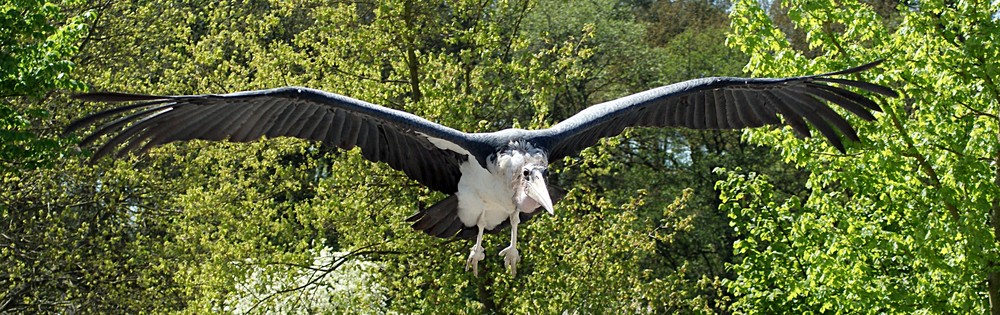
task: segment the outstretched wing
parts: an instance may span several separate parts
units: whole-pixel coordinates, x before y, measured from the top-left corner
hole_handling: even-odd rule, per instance
[[[88,101],[123,102],[137,102],[132,104],[103,111],[78,120],[67,127],[67,132],[108,120],[80,143],[85,146],[107,135],[111,137],[95,152],[93,160],[113,153],[118,157],[132,151],[142,153],[153,147],[171,142],[195,139],[247,142],[264,137],[293,137],[315,141],[345,149],[359,147],[367,160],[384,162],[430,188],[446,193],[455,193],[460,175],[459,164],[469,158],[463,154],[435,146],[427,138],[450,142],[459,148],[466,146],[467,138],[466,134],[408,113],[383,107],[347,97],[318,90],[296,87],[279,88],[219,95],[165,96],[112,93],[93,93],[77,95],[73,98]]]
[[[592,106],[548,129],[535,133],[535,142],[548,148],[550,160],[560,159],[593,145],[601,138],[619,135],[626,127],[683,127],[695,129],[731,129],[788,124],[802,136],[810,136],[806,120],[841,151],[845,150],[838,133],[854,141],[860,140],[853,127],[826,103],[833,103],[866,120],[873,120],[872,111],[881,111],[880,107],[871,99],[833,84],[845,85],[895,98],[897,93],[884,86],[853,80],[832,78],[832,76],[859,72],[872,68],[882,61],[876,62],[841,71],[809,76],[786,78],[748,78],[720,77],[696,79],[661,87]]]

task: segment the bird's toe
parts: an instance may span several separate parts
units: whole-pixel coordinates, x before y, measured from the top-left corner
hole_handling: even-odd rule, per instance
[[[512,276],[516,275],[516,266],[520,259],[519,251],[512,245],[500,251],[499,255],[504,257],[504,264],[509,270]]]
[[[479,246],[475,246],[470,250],[470,254],[468,258],[465,270],[468,271],[471,266],[474,275],[478,276],[478,262],[485,258],[485,252],[483,247]]]

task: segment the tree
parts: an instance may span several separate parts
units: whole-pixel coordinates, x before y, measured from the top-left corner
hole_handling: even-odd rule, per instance
[[[73,15],[62,12],[57,4],[45,1],[6,1],[0,5],[0,18],[4,31],[0,32],[0,86],[0,171],[6,172],[33,168],[48,163],[58,152],[56,139],[41,137],[32,130],[39,127],[33,120],[44,118],[49,114],[44,108],[32,107],[21,108],[17,103],[28,103],[55,89],[80,89],[80,84],[68,75],[74,65],[69,59],[75,52],[87,30],[86,23],[90,13]]]
[[[999,10],[998,3],[926,1],[899,7],[899,20],[889,19],[861,2],[784,1],[791,22],[804,33],[812,54],[795,47],[754,1],[739,1],[733,10],[734,30],[729,42],[752,56],[746,69],[761,75],[791,75],[808,68],[810,73],[841,68],[885,57],[886,61],[877,71],[859,74],[874,82],[889,84],[902,93],[903,98],[880,101],[885,113],[875,122],[858,124],[863,141],[842,155],[816,140],[803,140],[775,131],[749,131],[750,142],[781,146],[784,159],[811,172],[807,181],[810,192],[805,198],[775,198],[766,177],[735,171],[719,187],[736,228],[743,239],[733,247],[743,260],[732,266],[738,277],[728,284],[737,296],[733,311],[748,312],[929,313],[1000,313],[997,261],[997,178],[996,154],[998,93],[995,37],[1000,26],[993,13]]]
[[[535,263],[525,263],[518,279],[510,279],[492,254],[483,265],[494,266],[477,279],[462,269],[468,243],[437,240],[409,231],[402,219],[418,207],[441,199],[381,165],[364,161],[357,152],[334,152],[300,141],[275,139],[248,145],[189,143],[157,148],[146,157],[122,162],[98,161],[97,168],[109,170],[94,180],[127,191],[148,192],[126,196],[123,207],[113,208],[143,219],[135,245],[148,251],[137,264],[151,267],[137,282],[161,284],[136,290],[145,298],[169,296],[157,309],[165,311],[211,312],[241,293],[238,287],[259,270],[279,270],[273,266],[293,266],[281,272],[295,273],[311,263],[313,254],[328,248],[336,250],[371,249],[358,257],[382,265],[379,279],[392,309],[410,313],[429,309],[457,313],[530,312],[574,308],[583,311],[638,309],[647,303],[662,303],[661,286],[648,287],[639,263],[652,252],[644,227],[653,228],[634,214],[640,199],[630,194],[614,194],[605,199],[578,193],[563,218],[539,218],[522,238]],[[630,73],[639,57],[626,55],[625,43],[641,43],[641,27],[628,24],[629,14],[616,15],[605,29],[584,24],[588,14],[612,12],[613,1],[599,2],[597,8],[583,8],[578,23],[555,36],[527,30],[544,16],[532,12],[543,5],[530,1],[483,3],[479,1],[438,2],[390,1],[373,5],[361,4],[256,1],[239,5],[160,2],[111,4],[103,14],[124,18],[103,20],[81,59],[89,61],[83,71],[95,88],[152,93],[192,93],[221,92],[286,85],[305,85],[321,88],[420,114],[456,128],[472,131],[551,124],[561,93],[577,93],[561,84],[586,80],[600,83],[595,90],[623,93],[644,83],[624,88],[615,79]],[[620,38],[598,42],[592,33],[620,32]],[[595,56],[594,51],[617,51],[622,60]],[[507,236],[490,236],[490,244],[503,244]],[[532,242],[533,232],[547,237]],[[603,155],[589,155],[590,164]],[[635,291],[623,300],[620,293]]]
[[[88,24],[93,18],[91,11],[80,8],[80,2],[8,1],[0,5],[0,130],[0,183],[4,188],[0,193],[0,217],[4,223],[0,233],[0,313],[95,311],[115,309],[105,302],[117,295],[108,291],[126,286],[109,280],[125,278],[137,272],[127,266],[111,266],[106,259],[120,258],[128,249],[120,251],[112,249],[123,243],[117,228],[105,228],[102,223],[121,219],[107,216],[108,212],[78,213],[60,206],[73,203],[81,207],[111,201],[83,193],[69,196],[90,188],[59,172],[47,171],[62,157],[74,154],[64,146],[69,142],[56,136],[61,123],[51,117],[57,96],[51,93],[58,89],[81,89],[82,85],[71,76],[75,64],[71,61],[89,31]],[[97,258],[97,249],[109,256]]]
[[[248,144],[192,142],[167,145],[144,155],[84,162],[91,147],[73,148],[74,135],[45,152],[61,152],[59,163],[36,163],[30,172],[6,172],[2,197],[5,248],[0,249],[4,310],[56,312],[139,313],[282,312],[292,310],[335,313],[353,306],[368,306],[372,312],[506,313],[725,312],[751,308],[759,292],[776,292],[785,287],[749,277],[782,262],[776,254],[749,255],[745,248],[767,232],[746,218],[754,212],[721,212],[715,207],[722,202],[707,182],[725,175],[710,173],[714,167],[756,163],[780,191],[773,199],[819,200],[814,190],[802,191],[799,171],[786,171],[765,148],[741,143],[737,134],[634,130],[570,159],[554,162],[552,182],[571,191],[553,216],[538,216],[528,224],[520,238],[524,260],[515,279],[506,274],[496,251],[507,243],[507,232],[487,237],[488,255],[479,278],[463,271],[468,242],[436,239],[410,231],[403,217],[442,198],[382,164],[366,162],[357,151],[334,151],[317,144],[290,139],[270,139]],[[90,89],[165,94],[218,93],[292,85],[320,88],[415,113],[465,131],[490,131],[510,127],[543,128],[592,104],[667,83],[708,75],[740,75],[737,66],[750,59],[754,71],[763,65],[757,50],[745,50],[745,55],[723,46],[725,1],[446,1],[391,0],[375,2],[311,1],[159,1],[62,3],[56,11],[90,18],[70,59],[78,65],[67,76],[82,79]],[[30,120],[38,137],[53,138],[70,119],[114,105],[69,103],[62,95],[10,103],[18,113],[32,107],[50,110],[51,118]],[[788,152],[812,152],[823,145],[765,132],[747,133],[754,143],[773,144],[780,138]],[[333,278],[369,286],[362,298],[327,293]],[[724,195],[727,209],[752,208]],[[20,166],[33,159],[20,154],[11,161]],[[740,235],[727,229],[731,213]],[[350,253],[335,260],[323,255],[332,252]],[[740,253],[734,257],[729,248],[735,239]],[[776,304],[772,310],[790,310],[786,304]],[[825,185],[824,193],[844,186]],[[670,26],[680,18],[684,27]]]

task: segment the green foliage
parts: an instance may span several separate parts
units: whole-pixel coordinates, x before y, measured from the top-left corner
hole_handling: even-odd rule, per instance
[[[54,88],[79,88],[79,83],[66,76],[72,70],[73,64],[69,59],[76,51],[81,40],[87,33],[87,20],[89,13],[73,16],[69,16],[60,10],[60,5],[74,4],[72,0],[57,4],[50,1],[6,1],[0,5],[0,22],[4,27],[0,34],[0,47],[4,47],[0,56],[0,97],[25,96],[38,96]]]
[[[767,179],[734,172],[721,185],[733,222],[743,239],[735,248],[743,259],[732,267],[738,277],[729,284],[738,298],[733,306],[738,312],[935,313],[983,313],[992,307],[987,297],[996,294],[997,218],[997,111],[1000,98],[996,84],[998,47],[994,44],[1000,25],[992,13],[1000,10],[997,3],[922,1],[910,8],[900,7],[900,18],[888,18],[862,2],[784,1],[791,22],[806,34],[807,47],[819,53],[817,59],[805,60],[803,51],[795,49],[754,1],[739,1],[733,11],[734,30],[729,42],[752,56],[747,69],[761,75],[788,75],[837,69],[881,58],[888,59],[878,70],[859,75],[868,81],[891,85],[904,95],[901,99],[880,101],[884,111],[877,122],[858,124],[863,143],[849,150],[849,155],[838,154],[820,140],[795,139],[790,132],[754,131],[747,134],[751,142],[781,146],[784,160],[810,171],[807,186],[811,192],[804,200],[776,198]]]
[[[89,11],[76,9],[80,2],[6,1],[0,4],[0,186],[0,214],[3,224],[0,228],[0,284],[0,313],[47,312],[110,312],[114,310],[136,310],[129,294],[136,286],[118,280],[150,273],[138,263],[149,253],[142,239],[128,233],[135,222],[130,222],[128,212],[108,205],[122,204],[121,196],[128,194],[127,185],[112,187],[95,185],[94,169],[74,164],[60,165],[57,158],[73,154],[65,145],[70,142],[56,136],[61,123],[51,115],[54,104],[46,102],[54,89],[81,89],[82,85],[69,76],[75,64],[71,61],[89,30],[87,23],[94,18]],[[58,167],[60,171],[50,171],[49,167]],[[144,301],[157,301],[155,297]]]
[[[22,109],[17,103],[27,103],[54,89],[80,89],[82,85],[68,76],[74,65],[70,60],[87,32],[87,22],[91,15],[87,12],[75,16],[61,11],[59,4],[45,1],[6,1],[0,4],[0,59],[0,172],[4,172],[35,168],[49,163],[60,154],[58,141],[53,138],[39,136],[35,130],[39,126],[32,122],[49,117],[47,109],[31,106]],[[68,1],[62,5],[73,4]]]
[[[38,170],[3,174],[4,197],[0,202],[4,224],[0,252],[3,276],[0,280],[2,312],[71,312],[104,313],[122,311],[131,313],[157,309],[163,304],[176,300],[173,290],[169,290],[170,279],[163,274],[173,270],[169,265],[151,268],[150,259],[159,255],[157,241],[150,236],[162,231],[156,219],[161,213],[149,209],[154,200],[165,197],[149,190],[159,182],[150,176],[131,174],[122,177],[120,172],[103,173],[91,166],[68,162],[54,170]]]
[[[148,237],[159,242],[145,264],[174,268],[162,289],[175,297],[160,309],[194,313],[225,311],[229,301],[244,301],[245,292],[294,289],[295,282],[261,283],[253,279],[287,279],[280,274],[301,274],[313,254],[328,249],[347,251],[367,249],[354,258],[375,262],[379,267],[378,287],[384,288],[389,309],[400,312],[480,313],[484,312],[525,313],[569,309],[595,313],[663,304],[661,286],[646,286],[657,278],[641,269],[652,253],[647,233],[656,221],[635,216],[642,200],[626,192],[599,199],[582,190],[567,201],[563,217],[539,217],[522,230],[521,245],[525,260],[518,278],[508,276],[495,252],[507,242],[507,234],[487,237],[490,254],[480,278],[462,270],[469,243],[438,240],[410,231],[401,218],[443,197],[430,193],[384,166],[364,161],[357,152],[333,152],[298,141],[271,140],[252,144],[207,144],[196,142],[156,149],[137,163],[147,171],[134,169],[130,163],[98,163],[123,175],[148,173],[168,184],[155,189],[170,196],[157,199],[151,211],[164,213],[162,230]],[[641,41],[641,27],[629,24],[628,14],[600,16],[614,5],[610,0],[576,12],[581,16],[568,26],[543,26],[538,22],[551,12],[578,6],[518,1],[496,3],[485,9],[479,1],[440,3],[398,1],[374,5],[297,2],[261,2],[238,5],[169,6],[159,3],[111,6],[105,14],[136,12],[99,28],[117,35],[91,46],[83,54],[95,62],[83,70],[102,89],[157,93],[206,93],[289,85],[308,85],[416,113],[451,126],[469,131],[502,129],[513,125],[542,126],[570,112],[554,114],[562,95],[601,92],[603,100],[644,86],[633,62],[643,61],[648,50],[626,48]],[[258,311],[289,309],[282,298],[252,297],[247,303],[262,302]],[[587,163],[602,163],[600,155],[588,155]],[[156,38],[161,45],[149,47],[147,38]],[[587,25],[591,18],[608,24]],[[348,306],[351,301],[330,301]]]
[[[360,261],[350,258],[364,251],[332,253],[325,249],[317,253],[311,265],[291,265],[275,264],[254,270],[245,283],[235,285],[238,291],[221,307],[223,311],[242,314],[256,313],[307,314],[323,313],[340,314],[382,314],[386,312],[386,301],[384,289],[376,282],[378,278],[379,265],[371,262]]]
[[[341,313],[361,306],[372,313],[621,313],[975,312],[986,308],[983,284],[997,259],[989,218],[995,203],[996,56],[994,7],[928,2],[894,16],[857,2],[786,1],[790,25],[771,21],[755,0],[736,3],[730,22],[725,1],[435,1],[397,0],[349,3],[338,1],[158,1],[102,2],[49,5],[33,2],[45,19],[21,46],[56,52],[37,56],[76,63],[23,61],[17,64],[52,65],[29,91],[8,99],[7,128],[48,140],[69,120],[114,105],[69,103],[61,96],[29,100],[55,89],[77,89],[70,77],[84,78],[90,89],[147,93],[216,93],[291,85],[319,88],[415,113],[457,129],[472,131],[546,127],[592,104],[667,83],[708,75],[741,75],[740,66],[758,75],[793,75],[835,70],[886,56],[887,64],[861,78],[896,86],[908,98],[881,102],[887,112],[875,123],[857,122],[864,142],[839,156],[819,139],[800,140],[784,129],[746,132],[748,142],[781,147],[781,152],[740,142],[738,133],[634,130],[554,165],[551,182],[571,191],[552,216],[540,215],[520,229],[521,264],[517,278],[507,274],[497,253],[508,242],[509,232],[486,236],[487,257],[478,278],[463,270],[469,241],[436,239],[411,231],[402,218],[443,198],[384,165],[365,161],[357,151],[338,151],[291,139],[273,139],[247,144],[192,142],[167,145],[144,156],[82,164],[91,147],[78,156],[63,142],[26,146],[46,156],[0,147],[0,161],[28,171],[4,173],[0,238],[0,311],[119,313]],[[785,28],[803,32],[801,43],[789,40]],[[62,44],[29,46],[52,38]],[[351,253],[338,261],[326,253]]]

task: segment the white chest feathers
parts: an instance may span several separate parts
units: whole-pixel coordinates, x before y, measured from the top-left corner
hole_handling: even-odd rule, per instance
[[[523,200],[523,196],[516,196],[515,185],[520,178],[518,175],[524,165],[532,160],[531,154],[526,152],[514,151],[498,155],[495,164],[490,164],[490,169],[483,169],[475,159],[470,159],[461,165],[462,176],[458,184],[458,190],[456,194],[459,200],[458,213],[460,219],[464,225],[469,226],[479,225],[487,229],[492,229],[507,219],[517,210],[516,203],[519,197]]]
[[[503,174],[495,174],[481,167],[473,158],[461,165],[462,176],[458,184],[457,196],[459,201],[458,208],[458,215],[463,224],[467,226],[481,225],[486,229],[492,229],[505,220],[515,211],[515,205],[512,198],[514,193],[512,186]]]

